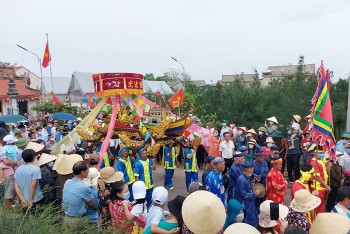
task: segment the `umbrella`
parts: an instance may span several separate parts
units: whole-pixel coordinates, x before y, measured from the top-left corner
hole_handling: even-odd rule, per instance
[[[0,117],[0,121],[4,121],[6,123],[16,123],[20,121],[26,121],[28,120],[25,116],[16,114],[10,114],[8,115],[4,115]]]
[[[53,115],[52,113],[51,118],[59,120],[77,120],[77,118],[73,115],[69,113],[63,112],[59,112],[54,114]]]

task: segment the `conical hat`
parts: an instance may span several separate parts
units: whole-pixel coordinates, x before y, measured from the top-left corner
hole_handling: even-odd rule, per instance
[[[234,223],[226,228],[224,234],[260,234],[260,233],[257,229],[250,225],[245,223]]]
[[[347,234],[350,229],[350,221],[346,215],[342,215],[337,213],[319,213],[311,226],[310,230],[310,234],[327,234],[331,233],[338,234]]]
[[[194,233],[198,233],[215,234],[219,232],[222,228],[226,219],[226,215],[225,208],[221,200],[217,196],[210,192],[206,191],[197,191],[190,194],[185,200],[182,207],[182,214],[184,222],[189,229]]]
[[[245,132],[247,132],[247,128],[245,127],[238,127],[238,129],[241,129]]]
[[[42,154],[41,155],[38,161],[37,166],[41,167],[40,166],[53,161],[57,159],[57,157],[56,156],[44,153]]]
[[[254,129],[250,129],[247,131],[247,133],[251,133],[256,135],[257,134],[255,130]]]
[[[273,116],[269,118],[268,117],[267,121],[270,121],[275,123],[278,124],[278,122],[275,116]]]
[[[293,118],[299,123],[301,119],[302,118],[298,115],[293,115]]]
[[[305,115],[304,120],[310,119],[308,118],[311,118],[311,114],[310,114],[306,116]]]
[[[45,145],[36,143],[37,142],[29,142],[25,148],[26,149],[31,149],[35,151],[36,153],[44,149]]]
[[[83,157],[77,154],[65,155],[67,154],[62,154],[60,155],[59,155],[53,167],[53,170],[56,170],[58,174],[65,175],[67,175],[73,173],[73,166],[75,163],[79,161],[83,161]]]

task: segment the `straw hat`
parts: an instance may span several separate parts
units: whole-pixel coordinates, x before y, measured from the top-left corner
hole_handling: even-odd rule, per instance
[[[260,183],[255,183],[253,186],[253,191],[255,192],[256,190],[260,190],[261,192],[259,196],[257,197],[259,198],[263,198],[261,197],[265,196],[266,190],[264,185]]]
[[[215,234],[219,232],[222,228],[226,219],[226,213],[225,208],[221,200],[217,196],[212,193],[207,191],[203,191],[199,190],[188,195],[183,204],[182,209],[182,214],[184,222],[186,225],[192,232],[197,233]]]
[[[311,118],[311,114],[310,114],[306,116],[305,115],[304,120],[310,119]]]
[[[273,203],[273,201],[269,200],[265,200],[260,206],[259,222],[259,226],[268,228],[269,227],[273,227],[277,225],[277,222],[274,220],[270,220],[270,203]],[[289,211],[288,207],[283,205],[279,204],[279,218],[281,218],[283,219],[287,217]]]
[[[238,127],[238,129],[240,129],[244,131],[245,132],[247,132],[247,128],[245,127]]]
[[[312,210],[320,205],[321,201],[319,197],[312,195],[309,191],[305,189],[302,189],[295,192],[294,198],[291,202],[290,207],[291,208],[295,211],[300,212],[307,212]]]
[[[115,171],[113,167],[104,167],[104,168],[100,170],[100,179],[101,179],[106,183],[113,183],[122,180],[124,176],[123,172],[118,171],[118,172]]]
[[[245,223],[234,223],[226,228],[224,234],[243,234],[241,233],[248,234],[260,234],[260,233],[257,229],[250,225]]]
[[[293,115],[294,121],[295,119],[297,123],[298,122],[299,123],[301,119],[302,118],[298,115]]]
[[[90,167],[89,170],[89,172],[87,178],[84,178],[83,182],[89,186],[93,186],[96,187],[97,185],[98,178],[100,173],[99,173],[97,168]]]
[[[40,156],[40,157],[38,161],[37,166],[39,166],[40,168],[40,166],[53,161],[57,159],[57,157],[56,156],[44,153]]]
[[[257,135],[256,131],[254,129],[250,129],[246,132],[249,133]]]
[[[25,148],[26,149],[31,149],[35,151],[36,153],[44,149],[45,145],[36,143],[37,142],[29,142]]]
[[[83,161],[83,159],[80,155],[76,154],[66,155],[60,154],[62,155],[59,155],[53,167],[53,170],[56,170],[58,174],[65,175],[67,175],[73,173],[73,166],[76,162]]]
[[[265,143],[263,144],[270,143],[276,143],[274,142],[272,137],[267,137]]]
[[[278,122],[275,116],[273,116],[269,118],[268,117],[267,121],[270,121],[275,123],[278,124]]]
[[[346,215],[342,215],[338,213],[319,213],[311,226],[310,230],[310,234],[327,234],[331,233],[338,234],[347,234],[350,229],[350,221]]]

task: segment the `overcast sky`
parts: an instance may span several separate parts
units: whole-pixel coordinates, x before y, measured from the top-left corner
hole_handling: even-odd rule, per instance
[[[296,64],[299,55],[304,55],[306,63],[315,63],[317,67],[322,59],[326,67],[334,71],[335,79],[346,76],[350,70],[350,1],[325,1],[287,0],[270,1],[266,0],[248,1],[218,0],[214,1],[204,0],[180,0],[176,1],[162,0],[127,1],[109,0],[65,0],[55,1],[51,0],[35,1],[0,0],[0,61],[6,61],[27,67],[35,73],[40,74],[39,67],[35,57],[15,46],[19,44],[36,53],[42,58],[46,41],[45,33],[49,33],[50,51],[51,51],[53,76],[70,76],[74,71],[93,72],[119,72],[152,73],[160,75],[172,68],[181,70],[181,66],[169,58],[172,56],[181,61],[194,80],[204,79],[208,82],[220,80],[222,74],[251,73],[254,66],[260,73],[270,65],[279,65]],[[43,76],[50,75],[49,69],[43,69]]]

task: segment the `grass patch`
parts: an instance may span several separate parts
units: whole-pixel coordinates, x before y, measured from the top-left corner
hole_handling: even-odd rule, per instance
[[[98,228],[96,224],[89,223],[87,219],[80,222],[73,228],[65,229],[62,224],[63,218],[64,216],[61,208],[56,208],[52,206],[44,206],[40,207],[40,212],[29,212],[28,210],[25,212],[18,208],[4,209],[4,207],[0,206],[0,233],[27,234],[66,234],[87,233],[91,234],[108,233],[117,233],[119,232],[106,231],[102,231]]]

